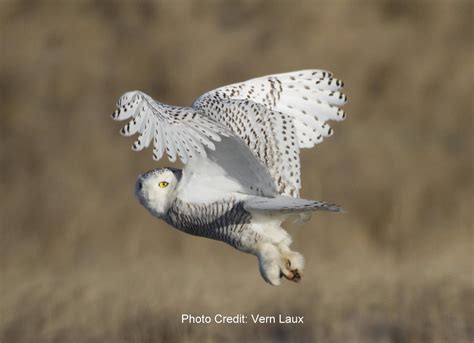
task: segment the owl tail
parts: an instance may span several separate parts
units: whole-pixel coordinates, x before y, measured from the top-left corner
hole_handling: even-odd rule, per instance
[[[278,196],[273,198],[263,197],[256,197],[249,197],[244,203],[244,209],[251,211],[255,211],[274,212],[284,214],[294,214],[315,211],[320,210],[334,212],[343,212],[342,208],[335,204],[326,202],[296,198],[284,196]]]

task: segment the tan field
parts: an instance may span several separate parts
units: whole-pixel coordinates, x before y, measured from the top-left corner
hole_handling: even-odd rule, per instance
[[[473,215],[473,2],[469,0],[397,1],[153,1],[52,1],[1,0],[0,5],[0,173],[0,342],[395,342],[474,342]],[[125,91],[140,89],[166,103],[189,106],[195,97],[212,88],[266,74],[311,68],[328,69],[345,82],[347,120],[333,125],[335,135],[313,149],[302,151],[303,197],[336,202],[347,211],[343,214],[316,213],[304,226],[288,222],[285,226],[294,238],[293,248],[306,256],[306,269],[301,283],[284,282],[280,287],[271,287],[260,278],[256,257],[243,254],[222,243],[186,235],[153,218],[136,200],[132,192],[137,175],[170,162],[153,162],[150,150],[136,154],[129,149],[133,141],[119,136],[120,125],[109,118],[117,99]],[[181,324],[181,315],[283,315],[304,316],[304,324]]]

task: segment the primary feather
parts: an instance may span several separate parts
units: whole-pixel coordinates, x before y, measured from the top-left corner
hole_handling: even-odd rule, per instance
[[[345,114],[339,107],[347,102],[346,96],[339,92],[343,86],[342,82],[333,78],[331,73],[321,70],[303,70],[300,71],[266,76],[218,88],[199,97],[193,104],[194,108],[202,109],[212,118],[228,127],[245,142],[269,170],[281,194],[298,197],[301,186],[300,175],[299,149],[312,147],[333,134],[333,131],[326,122],[330,120],[345,120]]]
[[[153,140],[154,148],[154,159],[159,160],[165,152],[170,161],[174,162],[178,158],[184,163],[198,156],[207,157],[204,147],[211,150],[215,149],[214,142],[221,140],[221,136],[231,135],[226,128],[211,120],[201,112],[193,108],[172,106],[157,102],[147,95],[139,91],[125,93],[119,100],[117,104],[117,110],[111,115],[114,120],[131,120],[122,128],[121,133],[126,136],[130,136],[139,133],[138,139],[134,143],[132,148],[138,151],[148,147]]]

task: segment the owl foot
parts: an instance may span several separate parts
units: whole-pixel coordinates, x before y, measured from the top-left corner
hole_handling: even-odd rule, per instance
[[[259,267],[261,274],[265,281],[277,287],[281,283],[281,279],[284,277],[289,280],[295,282],[299,282],[302,277],[302,271],[304,267],[304,259],[302,255],[297,252],[292,251],[286,246],[276,246],[272,244],[265,243],[260,245],[258,251]]]
[[[274,286],[278,286],[281,282],[281,275],[280,271],[281,269],[278,262],[280,259],[280,253],[278,249],[272,244],[265,243],[260,245],[257,254],[259,262],[259,268],[261,275],[266,282]]]
[[[301,271],[296,268],[292,267],[291,262],[290,260],[286,260],[285,267],[281,269],[280,270],[280,274],[282,278],[283,276],[287,279],[294,282],[298,282],[301,280],[302,276]]]
[[[304,267],[304,260],[303,256],[299,253],[291,250],[287,247],[281,247],[282,252],[282,256],[280,266],[280,272],[281,276],[283,276],[287,279],[294,282],[299,282],[302,277],[302,271]]]

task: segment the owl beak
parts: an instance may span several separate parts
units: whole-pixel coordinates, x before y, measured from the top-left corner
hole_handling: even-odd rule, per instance
[[[181,169],[173,169],[173,171],[172,169],[173,173],[175,176],[178,182],[181,180],[182,176],[182,174],[183,174]]]
[[[137,195],[141,194],[143,187],[143,181],[141,177],[139,177],[136,182],[135,187],[135,194]]]

